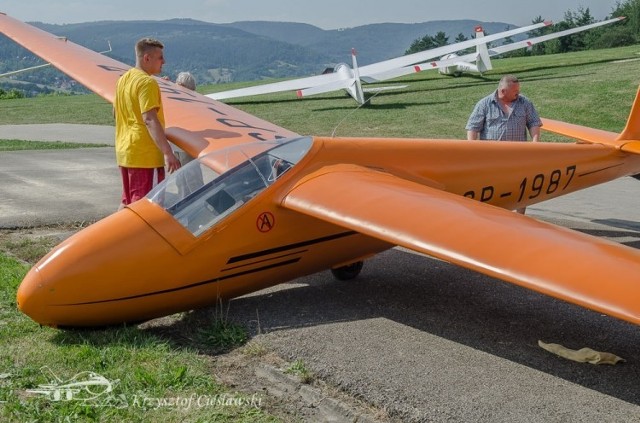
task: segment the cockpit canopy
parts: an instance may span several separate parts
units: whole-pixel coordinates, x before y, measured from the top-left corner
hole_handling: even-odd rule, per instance
[[[153,202],[162,207],[195,236],[200,235],[239,208],[272,184],[306,155],[313,143],[310,137],[257,142],[231,147],[205,155],[188,163],[170,175],[159,185],[146,196]]]

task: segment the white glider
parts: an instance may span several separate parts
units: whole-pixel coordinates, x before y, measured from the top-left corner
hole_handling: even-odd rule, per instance
[[[379,62],[364,66],[358,68],[355,56],[355,50],[352,50],[353,69],[346,64],[340,64],[336,66],[333,73],[302,78],[239,89],[212,93],[206,96],[219,100],[285,91],[296,91],[298,96],[302,97],[342,89],[346,90],[361,106],[366,101],[364,94],[368,90],[362,88],[362,82],[370,83],[383,81],[421,71],[414,65],[433,58],[490,42],[546,26],[551,25],[551,22],[540,22],[532,25],[490,35],[479,39],[477,38]],[[386,89],[400,88],[400,86],[375,88],[379,91]]]
[[[486,43],[477,45],[476,52],[461,56],[451,53],[442,57],[441,60],[415,65],[421,70],[438,69],[442,74],[458,76],[465,72],[483,73],[493,68],[489,58],[518,49],[530,47],[536,44],[591,29],[620,21],[626,18],[624,16],[611,19],[561,31],[508,44],[488,49]],[[476,27],[476,39],[485,37],[481,27]]]

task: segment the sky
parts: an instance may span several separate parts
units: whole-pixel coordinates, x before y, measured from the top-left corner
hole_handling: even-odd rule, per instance
[[[111,20],[161,20],[175,18],[190,18],[215,23],[224,23],[253,20],[296,22],[312,24],[323,29],[337,29],[384,22],[411,23],[441,20],[472,19],[482,21],[504,22],[519,26],[529,25],[536,16],[557,22],[562,20],[566,11],[577,12],[580,7],[589,9],[592,16],[597,20],[603,20],[615,7],[617,0],[443,0],[436,1],[432,0],[101,0],[97,1],[83,0],[0,0],[0,11],[20,20],[59,24]]]

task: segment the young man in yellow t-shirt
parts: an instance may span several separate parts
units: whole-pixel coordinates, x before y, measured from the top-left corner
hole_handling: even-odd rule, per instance
[[[116,125],[115,145],[117,162],[121,171],[123,187],[122,206],[127,205],[145,196],[154,187],[154,183],[164,180],[165,163],[168,171],[172,172],[180,167],[180,163],[174,154],[164,132],[164,118],[159,84],[152,76],[160,74],[164,63],[163,46],[159,41],[144,37],[136,43],[136,66],[121,76],[117,83],[114,110]]]

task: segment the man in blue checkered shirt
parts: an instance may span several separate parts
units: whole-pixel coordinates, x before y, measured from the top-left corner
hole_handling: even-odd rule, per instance
[[[506,75],[501,78],[497,90],[479,101],[474,108],[466,126],[468,140],[478,140],[527,141],[527,129],[535,143],[539,140],[542,123],[532,102],[520,94],[520,83],[515,75]]]

